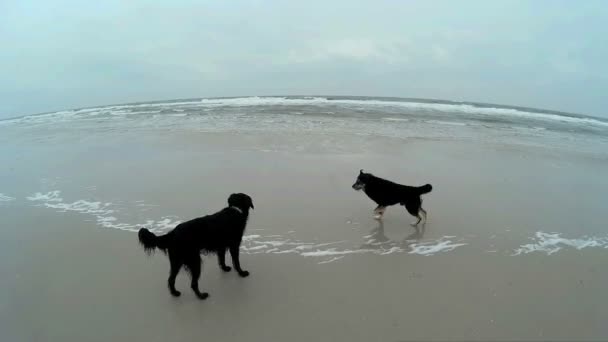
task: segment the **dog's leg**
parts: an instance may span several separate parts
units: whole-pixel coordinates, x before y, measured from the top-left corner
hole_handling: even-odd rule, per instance
[[[249,276],[250,273],[247,271],[242,269],[240,265],[239,254],[239,245],[235,245],[230,247],[230,252],[232,260],[233,265],[235,269],[241,277],[245,277]]]
[[[412,224],[410,225],[415,227],[421,222],[422,218],[419,213],[417,216],[416,214],[416,216],[418,220],[414,223],[410,223]]]
[[[414,198],[410,198],[402,203],[405,207],[409,214],[418,218],[417,222],[413,223],[411,223],[411,226],[416,226],[420,223],[422,219],[420,215],[421,204],[421,200],[418,196]]]
[[[178,297],[182,294],[181,293],[180,291],[176,290],[175,285],[175,281],[181,267],[182,267],[182,263],[180,259],[178,258],[173,254],[169,253],[170,265],[170,275],[168,279],[168,285],[170,292],[173,296]]]
[[[186,262],[186,266],[190,272],[191,276],[191,287],[194,292],[199,299],[203,300],[208,298],[209,294],[205,292],[201,293],[198,286],[198,281],[200,277],[201,273],[201,265],[202,259],[201,261],[200,255],[194,255],[189,257]]]
[[[386,209],[387,208],[379,205],[374,211],[374,219],[379,220],[381,220]]]
[[[226,249],[222,249],[217,252],[218,260],[218,262],[220,267],[224,272],[228,272],[231,271],[231,267],[227,266],[225,262],[225,257]]]
[[[420,210],[423,214],[424,218],[424,223],[428,222],[427,221],[427,214],[426,210],[424,210],[421,206]]]

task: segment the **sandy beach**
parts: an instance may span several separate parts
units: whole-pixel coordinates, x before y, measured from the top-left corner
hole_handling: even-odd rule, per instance
[[[604,251],[593,251],[582,255],[574,250],[552,257],[537,255],[515,258],[493,254],[481,257],[467,253],[450,256],[427,257],[406,255],[386,257],[360,255],[333,263],[318,265],[315,261],[288,254],[280,257],[267,254],[245,256],[244,261],[253,275],[244,281],[233,274],[222,274],[215,266],[215,260],[209,260],[203,276],[202,287],[212,294],[206,302],[200,302],[188,291],[178,300],[169,296],[164,285],[168,264],[159,253],[148,261],[135,244],[134,234],[103,229],[79,230],[65,227],[80,225],[75,218],[54,219],[50,216],[40,215],[27,222],[19,220],[22,224],[33,224],[42,219],[53,233],[41,235],[45,242],[16,237],[3,241],[3,265],[12,275],[4,279],[2,322],[3,339],[14,341],[101,341],[116,340],[187,341],[203,337],[213,340],[237,341],[247,339],[259,341],[271,339],[303,341],[316,340],[393,340],[600,340],[607,334],[603,319],[607,313],[601,294],[607,277],[604,267]],[[21,245],[18,251],[9,251],[14,260],[7,262],[5,254],[9,245]],[[187,277],[178,278],[178,288],[188,289]],[[81,266],[86,261],[96,272],[84,272]]]
[[[1,139],[0,206],[3,234],[0,244],[0,269],[3,284],[0,293],[0,334],[5,341],[191,341],[199,338],[214,341],[269,341],[540,340],[607,340],[608,301],[605,294],[608,235],[605,231],[608,160],[603,152],[592,153],[539,146],[461,140],[403,139],[374,135],[201,132],[154,129],[94,131],[43,127],[50,130],[43,135],[37,128],[15,129]],[[230,192],[250,193],[255,205],[242,248],[242,263],[252,274],[246,279],[219,271],[214,256],[205,257],[201,289],[210,293],[208,301],[198,301],[190,290],[185,272],[177,278],[182,298],[172,298],[167,291],[168,259],[160,252],[148,258],[137,242],[135,231],[143,225],[161,234],[179,222],[222,209]],[[434,190],[423,200],[430,217],[424,229],[417,230],[408,225],[414,219],[401,208],[389,208],[382,225],[372,219],[373,202],[350,188],[360,168],[386,178],[413,185],[432,183]]]

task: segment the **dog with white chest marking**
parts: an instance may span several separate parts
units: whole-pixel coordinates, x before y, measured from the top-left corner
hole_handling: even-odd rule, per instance
[[[404,206],[409,213],[417,218],[417,222],[411,224],[416,227],[422,220],[426,223],[427,217],[427,213],[422,207],[422,202],[421,195],[431,192],[432,188],[431,184],[427,184],[418,187],[402,185],[377,177],[370,173],[366,173],[362,169],[352,187],[356,192],[361,190],[378,205],[374,210],[375,218],[381,220],[387,207],[397,204]]]

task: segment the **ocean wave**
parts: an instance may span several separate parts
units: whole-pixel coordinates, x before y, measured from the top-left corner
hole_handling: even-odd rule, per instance
[[[359,98],[297,97],[259,97],[216,98],[118,105],[62,111],[28,116],[0,121],[4,125],[17,122],[24,123],[61,122],[102,115],[115,116],[141,115],[155,113],[161,113],[168,110],[172,111],[193,110],[199,109],[203,112],[220,108],[275,106],[307,106],[323,108],[332,107],[343,107],[348,110],[356,111],[362,109],[374,110],[387,109],[393,116],[383,119],[390,121],[402,121],[394,114],[409,114],[413,112],[464,115],[469,118],[479,118],[485,116],[489,118],[510,118],[556,122],[570,124],[608,127],[608,121],[590,117],[564,115],[546,112],[527,111],[523,109],[519,109],[496,106],[483,106],[465,103],[425,102],[419,102],[411,100]],[[331,116],[336,112],[320,109],[317,113]],[[441,121],[442,124],[449,124],[445,121]],[[300,116],[302,111],[296,111]]]

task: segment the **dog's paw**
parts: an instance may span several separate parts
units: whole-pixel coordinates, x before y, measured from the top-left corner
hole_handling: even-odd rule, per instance
[[[171,291],[171,295],[175,297],[177,297],[181,296],[181,292],[176,290],[177,291]]]
[[[207,299],[209,296],[210,295],[206,292],[202,292],[204,293],[196,293],[196,296],[199,298],[197,299],[203,300]]]
[[[232,268],[229,266],[221,266],[222,271],[226,272],[230,272]]]
[[[240,277],[247,277],[251,274],[247,271],[242,271],[238,273]]]
[[[382,215],[374,215],[373,217],[374,219],[379,221],[382,220]]]
[[[410,223],[410,226],[415,227],[419,226],[418,225],[418,223],[417,222],[414,222]]]

